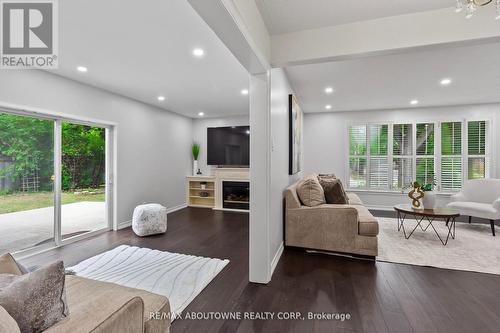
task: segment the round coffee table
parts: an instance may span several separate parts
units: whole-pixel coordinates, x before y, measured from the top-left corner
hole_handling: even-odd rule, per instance
[[[407,204],[403,204],[394,206],[395,211],[397,212],[398,226],[398,232],[402,229],[406,239],[409,239],[419,226],[424,233],[430,226],[432,228],[443,245],[447,245],[449,238],[455,238],[455,224],[456,218],[460,216],[459,212],[453,209],[447,208],[421,209],[415,209],[411,206]],[[445,222],[448,232],[444,241],[435,228],[433,224],[436,220],[442,220]],[[413,216],[417,223],[417,224],[409,234],[406,233],[404,223],[408,215]],[[426,221],[429,223],[424,227],[421,223]]]

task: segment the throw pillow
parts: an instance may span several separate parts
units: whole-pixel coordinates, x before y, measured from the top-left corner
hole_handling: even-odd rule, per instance
[[[22,275],[23,273],[21,269],[11,254],[7,253],[5,254],[0,256],[0,274],[7,274]]]
[[[323,189],[320,184],[316,177],[309,177],[300,182],[297,187],[297,194],[303,205],[311,207],[317,206],[325,203],[325,198]]]
[[[319,178],[320,185],[321,185],[324,191],[325,199],[327,204],[348,204],[349,200],[342,183],[339,179],[329,178]]]
[[[0,306],[4,308],[17,323],[22,333],[35,333],[42,332],[69,315],[66,301],[65,290],[65,278],[63,261],[60,261],[33,272],[22,275],[4,274],[0,274]]]

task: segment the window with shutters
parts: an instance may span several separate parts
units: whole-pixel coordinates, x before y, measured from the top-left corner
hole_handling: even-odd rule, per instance
[[[374,189],[388,189],[388,125],[368,125],[369,141],[369,175],[369,188]]]
[[[486,121],[469,121],[467,125],[468,126],[467,137],[468,138],[467,145],[467,164],[467,171],[468,179],[473,179],[486,178],[487,176],[486,172],[487,168],[486,166],[488,162],[486,147],[486,128],[487,124]]]
[[[455,192],[460,190],[464,181],[470,179],[485,178],[489,176],[489,144],[490,137],[488,131],[489,122],[484,120],[471,121],[430,122],[385,124],[371,124],[351,126],[348,128],[349,138],[349,187],[355,189],[380,190],[398,190],[409,185],[414,180],[424,184],[436,182],[437,189],[442,192]]]
[[[435,180],[435,158],[434,154],[435,150],[435,144],[434,140],[435,136],[434,127],[436,126],[432,123],[418,123],[416,126],[416,169],[415,180],[421,184],[433,183]]]
[[[462,122],[442,122],[441,127],[441,190],[446,191],[457,191],[461,189],[462,183],[462,126]]]
[[[411,183],[413,179],[413,124],[395,124],[393,127],[393,145],[392,180],[392,189],[400,189]]]
[[[360,126],[351,126],[349,129],[349,168],[350,172],[349,183],[349,188],[365,188],[367,183],[367,127],[364,125]]]

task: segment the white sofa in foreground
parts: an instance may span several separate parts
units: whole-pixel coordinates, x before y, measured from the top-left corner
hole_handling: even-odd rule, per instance
[[[491,227],[493,236],[495,236],[495,221],[500,219],[500,179],[479,179],[465,182],[461,192],[452,196],[452,202],[448,204],[448,207],[453,208],[459,211],[461,215],[469,216],[469,224],[471,221],[471,217],[476,217],[490,220]]]

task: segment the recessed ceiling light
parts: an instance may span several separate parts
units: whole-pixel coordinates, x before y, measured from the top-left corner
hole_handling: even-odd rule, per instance
[[[331,87],[327,87],[324,89],[325,93],[330,94],[333,92],[333,88]]]
[[[88,68],[83,66],[78,66],[77,69],[78,71],[83,73],[88,71]]]
[[[452,80],[448,78],[444,78],[446,79],[442,79],[440,82],[441,85],[446,86],[450,84],[451,84]]]
[[[203,117],[205,115],[204,112],[200,112],[199,111],[198,116]]]
[[[420,102],[418,100],[414,99],[415,100],[411,100],[410,103],[412,105],[416,105]]]
[[[200,48],[195,48],[193,51],[193,55],[197,57],[202,57],[204,54],[204,50]]]
[[[331,105],[327,105],[326,104],[325,109],[329,110],[333,107]]]
[[[241,92],[242,95],[248,95],[249,93],[248,89],[242,89]]]
[[[158,101],[164,101],[165,99],[165,97],[163,96],[159,96],[157,97]]]

